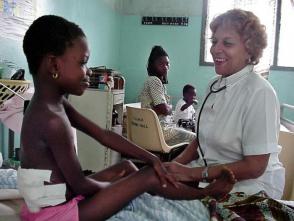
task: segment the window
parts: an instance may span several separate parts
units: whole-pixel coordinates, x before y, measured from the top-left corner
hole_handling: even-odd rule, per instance
[[[264,51],[259,63],[256,68],[260,70],[272,68],[273,69],[285,69],[294,70],[294,60],[292,55],[291,55],[294,50],[294,45],[293,41],[294,37],[294,29],[291,28],[294,18],[294,8],[290,0],[228,0],[224,1],[214,0],[204,0],[203,12],[202,37],[201,46],[200,65],[212,65],[212,58],[209,51],[211,46],[210,38],[211,36],[211,32],[209,26],[210,23],[215,16],[233,8],[240,8],[246,10],[251,11],[258,16],[262,24],[266,26],[266,30],[268,39],[268,44]]]
[[[281,5],[280,32],[278,44],[277,61],[276,66],[294,67],[294,58],[291,54],[294,50],[294,29],[292,28],[294,19],[294,5],[291,4],[290,0],[283,0]]]

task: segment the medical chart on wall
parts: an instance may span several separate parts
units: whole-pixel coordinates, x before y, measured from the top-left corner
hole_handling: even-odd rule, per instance
[[[0,37],[12,39],[21,41],[26,31],[35,18],[36,14],[36,7],[35,0],[0,0]]]

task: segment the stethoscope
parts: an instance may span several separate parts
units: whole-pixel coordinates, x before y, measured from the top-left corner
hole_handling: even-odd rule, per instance
[[[226,85],[219,88],[220,89],[215,90],[213,87],[218,81],[219,80],[215,80],[211,85],[210,87],[210,91],[205,98],[201,107],[199,113],[197,120],[197,133],[196,131],[197,138],[197,142],[199,150],[200,150],[201,156],[204,162],[206,168],[207,166],[207,162],[205,158],[204,159],[204,154],[200,144],[199,136],[199,132],[200,118],[202,111],[207,100],[210,95],[214,93],[217,93],[227,88],[227,86]]]

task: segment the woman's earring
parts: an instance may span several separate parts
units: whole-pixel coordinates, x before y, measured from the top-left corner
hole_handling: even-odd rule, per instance
[[[57,79],[59,76],[57,72],[56,72],[52,74],[52,78],[55,79]]]

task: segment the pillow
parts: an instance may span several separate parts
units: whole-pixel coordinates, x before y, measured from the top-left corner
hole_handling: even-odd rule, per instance
[[[23,197],[20,194],[18,189],[0,189],[0,200],[6,200],[15,199],[19,199]]]
[[[17,171],[13,169],[0,169],[0,189],[17,189]]]
[[[0,200],[2,200],[17,199],[22,198],[17,187],[17,171],[13,169],[0,169]]]

